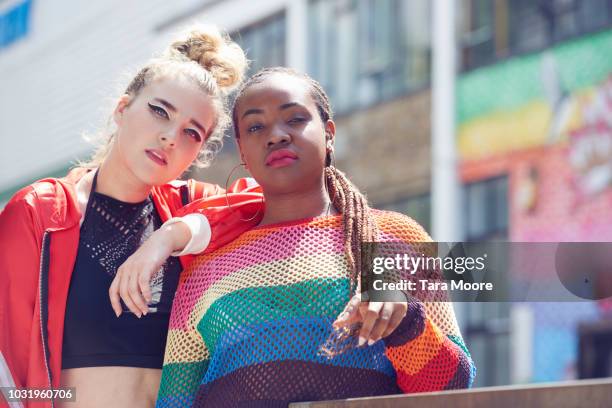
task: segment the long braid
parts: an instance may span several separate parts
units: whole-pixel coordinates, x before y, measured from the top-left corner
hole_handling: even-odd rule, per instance
[[[366,197],[358,189],[345,175],[333,165],[331,152],[328,152],[324,171],[325,181],[331,202],[335,209],[343,215],[344,247],[350,270],[351,293],[355,293],[360,285],[360,274],[363,256],[367,259],[368,254],[362,254],[362,242],[373,242],[376,237],[376,229]],[[236,138],[240,137],[238,128],[237,107],[242,96],[249,87],[262,82],[268,77],[277,74],[284,74],[304,79],[310,85],[312,97],[317,107],[321,119],[324,123],[333,118],[333,114],[328,96],[318,82],[307,75],[286,67],[274,67],[261,70],[244,83],[237,93],[233,107],[233,113],[234,133]]]
[[[356,291],[360,281],[360,273],[362,266],[362,243],[367,242],[372,242],[375,238],[376,232],[366,197],[350,182],[343,172],[332,166],[325,167],[325,175],[327,186],[332,203],[338,212],[343,215],[344,238],[344,246],[350,270],[351,294]]]

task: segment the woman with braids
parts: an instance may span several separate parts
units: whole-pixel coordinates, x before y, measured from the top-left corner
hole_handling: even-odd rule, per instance
[[[76,402],[66,403],[71,407],[148,407],[154,405],[160,379],[171,305],[181,269],[188,262],[186,257],[166,259],[166,254],[156,254],[150,262],[158,262],[157,274],[142,310],[131,314],[126,304],[115,314],[108,300],[108,290],[119,266],[130,255],[157,229],[187,202],[223,192],[218,186],[198,182],[175,180],[200,156],[199,164],[206,164],[220,143],[225,126],[230,120],[226,107],[226,95],[241,82],[246,63],[242,49],[213,27],[204,27],[192,31],[169,47],[165,54],[152,60],[137,73],[118,100],[112,117],[116,127],[89,163],[73,170],[63,179],[47,178],[25,187],[12,198],[0,215],[0,386],[40,388],[76,387]],[[61,401],[24,401],[27,406],[57,406]],[[183,223],[163,227],[169,233],[187,229]]]
[[[285,68],[261,70],[239,90],[233,109],[234,130],[244,165],[263,189],[265,209],[258,226],[241,234],[236,240],[195,259],[183,274],[174,300],[157,407],[210,406],[285,407],[289,402],[322,400],[470,387],[474,374],[474,366],[463,342],[450,304],[409,301],[407,314],[402,313],[395,332],[388,322],[396,317],[388,313],[368,330],[369,343],[363,334],[344,336],[342,326],[355,320],[349,318],[334,320],[358,290],[361,242],[409,242],[431,241],[425,231],[411,219],[400,214],[370,209],[365,198],[333,163],[334,124],[328,98],[319,84],[307,76]],[[376,313],[376,307],[387,307],[390,303],[372,304],[356,308],[358,314]]]

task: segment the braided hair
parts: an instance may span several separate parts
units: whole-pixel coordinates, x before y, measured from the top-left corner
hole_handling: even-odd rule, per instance
[[[366,197],[360,191],[346,176],[343,172],[337,169],[334,164],[332,151],[328,149],[326,159],[324,173],[326,186],[331,203],[338,212],[343,215],[344,247],[350,270],[351,294],[358,290],[360,273],[362,265],[362,242],[373,242],[376,236],[376,229]],[[237,108],[245,92],[252,86],[262,82],[268,77],[278,74],[288,75],[302,79],[309,85],[311,96],[316,104],[319,115],[324,124],[334,116],[329,99],[319,82],[305,74],[286,67],[274,67],[260,70],[243,84],[238,91],[232,109],[232,117],[235,137],[240,138],[238,125]]]

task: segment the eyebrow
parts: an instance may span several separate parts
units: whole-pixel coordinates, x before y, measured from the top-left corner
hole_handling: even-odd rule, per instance
[[[262,114],[263,112],[263,110],[262,109],[252,108],[253,109],[248,109],[242,116],[242,118],[246,117],[247,115],[256,114]]]
[[[262,114],[264,110],[257,108],[251,108],[253,109],[249,109],[242,115],[242,119],[248,115],[253,114]],[[279,107],[279,110],[284,110],[297,106],[302,107],[304,106],[296,102],[290,102],[284,104]]]
[[[170,110],[175,113],[178,110],[171,103],[161,98],[155,98],[153,99],[163,105]],[[190,122],[192,124],[196,127],[205,135],[207,133],[205,128],[198,122],[194,119],[191,119]]]
[[[284,110],[293,107],[298,106],[300,107],[304,106],[296,102],[289,102],[291,103],[287,103],[280,106],[279,110]]]

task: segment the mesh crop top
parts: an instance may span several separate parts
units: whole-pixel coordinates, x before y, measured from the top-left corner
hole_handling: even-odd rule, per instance
[[[407,315],[392,335],[367,347],[356,347],[357,339],[353,336],[338,343],[328,341],[333,333],[332,323],[350,299],[348,264],[344,251],[342,216],[327,216],[308,220],[255,228],[242,234],[238,239],[209,254],[198,256],[183,273],[173,306],[166,352],[157,404],[157,408],[202,407],[286,407],[290,402],[338,399],[400,393],[430,391],[469,387],[474,377],[474,366],[460,333],[451,304],[437,301],[411,304]],[[410,219],[397,213],[372,211],[381,234],[380,242],[418,243],[431,240],[421,227]],[[324,351],[330,345],[339,352],[331,356]]]
[[[149,368],[162,368],[171,305],[176,289],[181,268],[178,259],[172,257],[164,264],[151,283],[152,295],[148,313],[139,319],[122,303],[123,313],[117,319],[110,304],[108,290],[118,268],[162,223],[150,196],[141,203],[126,203],[105,195],[95,192],[96,174],[80,233],[79,246],[67,300],[64,328],[62,359],[62,368],[105,366],[123,366]]]

